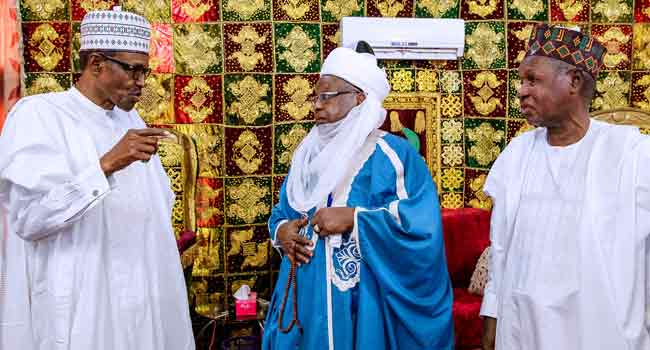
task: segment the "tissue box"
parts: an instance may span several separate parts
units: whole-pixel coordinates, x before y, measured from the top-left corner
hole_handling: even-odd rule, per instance
[[[257,304],[256,293],[251,293],[248,300],[236,300],[235,302],[236,320],[248,320],[257,318]]]

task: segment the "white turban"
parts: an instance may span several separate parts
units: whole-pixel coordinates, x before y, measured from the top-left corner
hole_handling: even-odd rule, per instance
[[[381,104],[391,90],[384,70],[379,68],[375,56],[367,53],[360,53],[348,48],[337,48],[328,55],[322,66],[321,75],[329,75],[338,77],[361,89],[366,95],[365,101],[352,109],[342,120],[334,123],[318,125],[312,129],[294,152],[289,176],[287,181],[286,192],[289,203],[294,210],[304,213],[324,202],[347,173],[355,157],[370,134],[384,123],[386,113]]]

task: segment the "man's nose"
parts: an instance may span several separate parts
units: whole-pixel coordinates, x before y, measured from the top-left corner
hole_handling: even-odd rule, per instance
[[[518,98],[521,99],[525,98],[529,93],[529,89],[527,85],[528,84],[522,83],[520,87],[518,88],[517,93]]]
[[[145,84],[145,75],[143,74],[138,74],[136,78],[135,79],[136,86],[143,88]]]

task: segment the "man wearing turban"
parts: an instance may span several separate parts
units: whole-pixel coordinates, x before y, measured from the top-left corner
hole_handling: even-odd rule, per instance
[[[141,93],[147,75],[150,25],[142,16],[117,10],[88,12],[81,24],[81,76],[75,86],[64,92],[30,96],[19,101],[9,115],[0,139],[0,212],[7,211],[8,234],[1,247],[2,275],[6,276],[0,297],[0,350],[194,350],[194,345],[184,279],[170,219],[174,198],[167,176],[156,153],[158,140],[167,135],[164,131],[148,128],[133,108]]]
[[[391,90],[385,72],[377,66],[377,59],[371,53],[360,53],[348,48],[337,48],[325,59],[313,98],[316,124],[294,153],[289,174],[280,192],[280,201],[273,209],[269,224],[272,241],[284,256],[265,325],[262,349],[327,349],[332,350],[453,349],[453,335],[451,309],[452,293],[446,265],[439,207],[435,185],[423,159],[406,140],[379,130],[387,115],[381,104]]]
[[[570,29],[542,24],[537,26],[530,39],[527,54],[519,68],[519,74],[522,84],[518,92],[522,111],[528,122],[537,128],[513,139],[491,168],[484,190],[493,200],[489,273],[481,313],[485,318],[484,349],[513,350],[591,350],[596,349],[639,350],[650,349],[650,168],[650,139],[633,127],[612,125],[590,119],[589,108],[594,92],[594,85],[605,51],[604,47],[588,35]]]

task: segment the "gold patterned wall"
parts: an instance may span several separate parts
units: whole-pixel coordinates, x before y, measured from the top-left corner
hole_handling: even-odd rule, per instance
[[[489,206],[480,190],[491,165],[508,141],[528,128],[521,116],[515,92],[519,85],[516,69],[524,54],[524,45],[535,21],[576,24],[605,43],[609,51],[605,58],[605,66],[598,79],[594,110],[628,106],[650,110],[650,0],[219,0],[119,0],[122,7],[145,15],[153,24],[151,63],[153,70],[138,109],[149,124],[172,127],[194,138],[199,164],[196,186],[196,220],[200,251],[193,268],[192,291],[208,297],[199,302],[225,304],[232,310],[232,299],[218,293],[230,294],[244,282],[268,298],[279,260],[267,240],[266,221],[291,160],[291,153],[311,127],[313,115],[306,99],[317,79],[322,59],[338,44],[338,20],[344,16],[378,16],[462,18],[466,20],[466,48],[463,60],[446,62],[384,62],[394,92],[438,95],[436,136],[439,141],[438,160],[442,207]],[[21,0],[27,94],[68,89],[78,69],[79,23],[88,9],[110,9],[118,0]],[[393,105],[393,125],[415,112],[414,130],[421,136],[427,133],[417,126],[417,111],[401,111]]]

